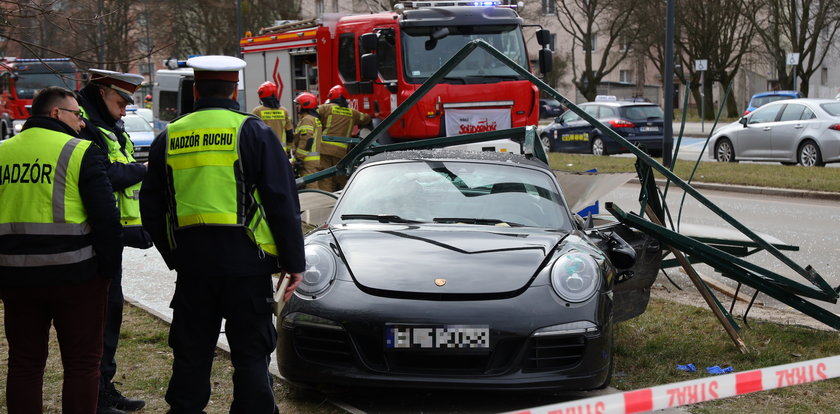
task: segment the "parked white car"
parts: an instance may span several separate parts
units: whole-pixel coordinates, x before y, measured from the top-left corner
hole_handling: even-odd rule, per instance
[[[709,156],[720,162],[759,161],[776,161],[786,165],[823,166],[827,163],[840,161],[840,101],[828,99],[806,99],[778,100],[763,106],[736,122],[725,126],[715,132],[709,141]]]

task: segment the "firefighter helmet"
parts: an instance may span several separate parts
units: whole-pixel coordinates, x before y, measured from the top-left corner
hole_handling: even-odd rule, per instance
[[[272,96],[276,97],[277,93],[277,86],[273,82],[267,81],[259,86],[258,90],[258,94],[259,98],[263,99]]]
[[[294,101],[303,109],[315,109],[317,106],[317,97],[313,94],[309,92],[302,92],[296,97]]]
[[[329,90],[328,94],[327,99],[334,100],[340,97],[347,99],[348,95],[346,88],[342,85],[335,85]]]
[[[149,102],[152,101],[152,96],[150,95],[146,95],[145,97],[145,101]]]

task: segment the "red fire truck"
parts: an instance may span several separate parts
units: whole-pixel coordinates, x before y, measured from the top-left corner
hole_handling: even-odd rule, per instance
[[[490,1],[403,2],[397,11],[358,15],[324,15],[320,19],[287,24],[265,29],[257,36],[248,35],[239,42],[247,64],[244,73],[245,110],[258,105],[257,88],[268,79],[279,85],[281,103],[291,110],[293,98],[300,92],[309,91],[318,94],[323,102],[331,86],[344,85],[350,94],[349,105],[380,120],[388,115],[469,41],[481,38],[526,69],[531,67],[522,30],[522,20],[513,7],[497,5]],[[456,135],[537,124],[539,112],[537,87],[479,47],[462,62],[387,131],[392,139],[413,139]],[[550,51],[546,48],[550,34],[542,29],[537,36],[544,48],[539,53],[541,70],[550,71]],[[375,79],[365,79],[367,73],[376,73]]]
[[[3,57],[0,61],[0,139],[6,139],[18,133],[26,119],[30,116],[30,110],[33,96],[38,90],[50,86],[58,86],[65,87],[71,90],[78,90],[81,86],[80,76],[74,63],[69,58],[43,59],[17,59],[13,57]]]

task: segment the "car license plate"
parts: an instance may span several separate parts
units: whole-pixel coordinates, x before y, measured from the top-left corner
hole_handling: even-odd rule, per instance
[[[640,129],[641,132],[657,132],[659,131],[659,127],[655,126],[644,126],[640,127]]]
[[[386,325],[385,344],[386,349],[442,350],[448,349],[465,350],[489,350],[490,344],[490,331],[488,325],[413,325],[409,326],[403,325]]]

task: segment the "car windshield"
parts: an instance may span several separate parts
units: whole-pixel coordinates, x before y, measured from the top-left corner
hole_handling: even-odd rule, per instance
[[[406,77],[413,83],[422,83],[443,65],[468,42],[477,39],[481,39],[489,43],[523,68],[528,68],[527,55],[520,27],[513,25],[501,26],[448,26],[449,34],[437,40],[431,39],[431,33],[444,28],[438,27],[426,27],[404,28],[403,33],[403,41]],[[464,84],[469,83],[491,83],[506,79],[522,79],[522,77],[483,49],[477,48],[447,75],[443,82]]]
[[[15,86],[18,97],[22,99],[32,99],[37,91],[50,86],[57,86],[74,90],[76,85],[75,73],[21,73],[15,82]]]
[[[654,118],[657,119],[661,119],[665,116],[662,110],[659,106],[653,105],[639,105],[635,106],[623,106],[619,108],[620,116],[627,119],[634,120],[646,120]]]
[[[348,186],[335,209],[331,220],[332,224],[374,220],[381,222],[408,223],[420,222],[461,223],[479,225],[528,226],[570,230],[569,213],[553,179],[547,174],[529,168],[512,165],[489,164],[464,161],[411,161],[374,165],[360,170]]]
[[[820,107],[828,113],[833,116],[840,116],[840,102],[831,102],[833,103],[829,103],[821,104]]]
[[[752,102],[752,106],[759,107],[769,103],[781,100],[795,98],[795,96],[787,95],[769,95],[771,96],[766,96],[753,98]]]
[[[153,132],[153,129],[145,119],[138,115],[128,115],[123,118],[124,126],[125,130],[130,133],[133,132]]]

